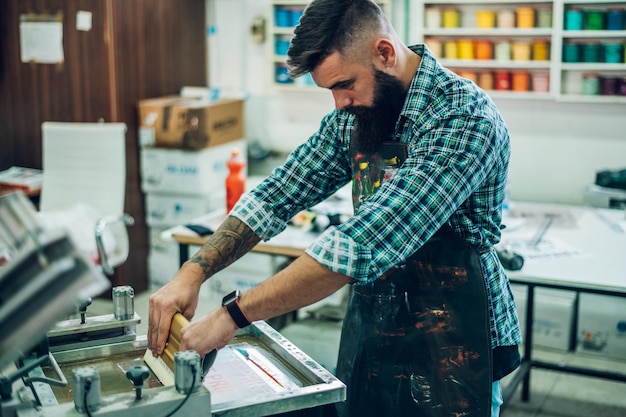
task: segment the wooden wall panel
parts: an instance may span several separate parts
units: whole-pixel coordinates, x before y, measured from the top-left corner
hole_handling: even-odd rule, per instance
[[[128,127],[126,150],[127,164],[126,210],[137,222],[129,229],[131,244],[129,260],[111,278],[114,285],[128,284],[141,291],[147,288],[148,233],[144,212],[144,196],[140,188],[137,102],[141,99],[177,93],[183,85],[203,86],[207,83],[206,63],[205,0],[1,0],[0,5],[0,171],[13,165],[41,168],[41,125],[42,121],[94,122],[100,120],[126,123]],[[20,63],[19,34],[19,15],[28,14],[62,14],[65,61],[61,64]],[[92,12],[92,31],[76,31],[76,14],[79,10]]]
[[[109,66],[102,52],[105,46],[103,40],[104,24],[94,17],[94,28],[88,32],[75,31],[76,11],[81,10],[91,11],[96,18],[105,14],[105,1],[73,0],[9,0],[1,3],[2,40],[1,44],[2,64],[0,71],[0,117],[1,147],[7,146],[12,152],[2,152],[0,159],[0,170],[12,165],[18,165],[41,168],[41,122],[46,120],[63,121],[96,121],[100,118],[110,119],[110,105],[108,95]],[[23,63],[20,59],[19,25],[20,15],[62,15],[63,28],[64,63],[58,64]]]

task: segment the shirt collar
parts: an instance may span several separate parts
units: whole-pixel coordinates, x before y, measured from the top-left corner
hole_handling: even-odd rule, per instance
[[[402,110],[400,116],[412,120],[416,120],[428,104],[426,97],[430,96],[432,91],[437,70],[438,62],[432,53],[425,44],[410,45],[409,47],[412,51],[421,57],[421,61],[418,67],[407,92],[407,96]]]

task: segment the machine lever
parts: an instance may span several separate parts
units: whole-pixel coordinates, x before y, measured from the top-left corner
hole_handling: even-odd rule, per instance
[[[50,363],[57,374],[59,380],[52,379],[47,377],[39,377],[37,376],[25,378],[24,383],[28,384],[34,382],[42,382],[57,386],[67,386],[67,381],[64,375],[53,356],[49,352],[48,355],[42,356],[26,364],[9,376],[0,376],[0,397],[4,400],[8,400],[12,398],[12,385],[14,381],[24,376],[37,367],[49,361]]]
[[[33,382],[41,382],[46,383],[52,386],[64,387],[68,385],[68,382],[65,377],[56,360],[52,354],[48,353],[47,357],[49,361],[55,372],[59,378],[58,380],[47,377],[41,376],[32,376],[24,379],[24,381],[27,385]],[[46,356],[42,357],[46,359]]]

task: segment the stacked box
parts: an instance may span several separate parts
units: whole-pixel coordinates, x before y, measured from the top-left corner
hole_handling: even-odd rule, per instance
[[[576,351],[626,360],[626,298],[604,295],[581,293],[579,300],[579,304]]]
[[[232,149],[237,148],[245,159],[246,153],[246,140],[241,139],[195,151],[152,147],[141,148],[140,156],[142,189],[145,193],[146,222],[153,235],[152,228],[159,231],[190,222],[194,219],[212,211],[225,209],[225,181],[228,174],[226,162],[230,156]],[[171,279],[170,271],[178,269],[179,263],[177,248],[175,257],[165,253],[151,241],[149,252],[149,265],[151,286],[157,287],[163,284],[164,273]],[[176,246],[175,241],[169,244]]]
[[[149,244],[148,265],[149,283],[152,290],[155,290],[161,287],[171,280],[179,269],[179,255],[178,244],[171,238],[165,238],[162,236],[167,227],[154,226],[149,228]]]
[[[569,291],[544,288],[535,288],[533,331],[533,345],[552,348],[565,351],[569,350],[572,337],[572,331],[575,318],[574,313],[575,309],[576,293]],[[522,330],[522,334],[525,334],[527,286],[518,284],[511,285],[513,291]]]
[[[244,138],[243,101],[238,99],[226,99],[212,100],[174,96],[167,96],[152,99],[142,100],[138,104],[140,123],[139,130],[141,187],[145,195],[146,222],[150,233],[148,263],[151,287],[158,288],[171,279],[179,269],[178,245],[171,239],[165,241],[159,237],[164,230],[179,225],[188,223],[208,212],[225,209],[225,181],[228,174],[226,163],[233,149],[237,149],[245,159],[247,154],[247,144]]]

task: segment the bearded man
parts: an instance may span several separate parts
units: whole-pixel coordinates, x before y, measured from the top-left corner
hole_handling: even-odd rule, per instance
[[[354,215],[342,224],[328,228],[291,265],[244,294],[224,301],[225,305],[183,328],[181,349],[193,349],[203,354],[226,345],[240,328],[255,320],[267,319],[319,301],[346,285],[350,285],[350,300],[344,321],[336,375],[347,384],[347,400],[336,407],[339,416],[497,416],[502,402],[500,379],[519,366],[520,327],[509,282],[493,247],[499,240],[510,153],[509,134],[505,123],[489,96],[473,83],[442,67],[424,44],[405,46],[380,8],[372,0],[314,0],[306,7],[288,51],[288,65],[292,78],[310,73],[316,84],[332,93],[336,107],[321,120],[319,129],[289,155],[287,161],[251,192],[243,195],[226,220],[199,251],[183,265],[173,280],[150,297],[148,345],[156,356],[162,354],[172,316],[179,311],[191,320],[197,308],[199,287],[207,279],[252,249],[261,240],[267,240],[281,232],[295,214],[326,199],[351,180],[353,185]]]

